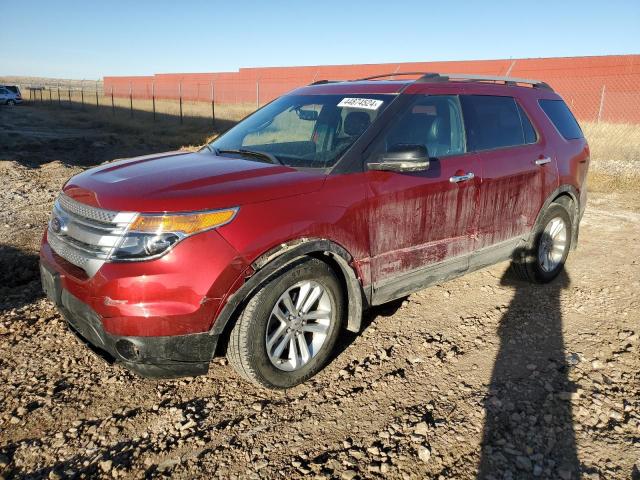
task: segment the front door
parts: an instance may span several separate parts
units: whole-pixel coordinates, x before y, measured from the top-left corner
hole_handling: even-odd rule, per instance
[[[466,152],[466,143],[459,99],[454,95],[415,95],[415,99],[379,137],[368,156],[367,161],[375,161],[380,155],[398,145],[406,144],[426,146],[430,157],[429,169],[421,172],[395,172],[370,170],[366,172],[368,188],[370,245],[371,251],[371,275],[373,283],[373,303],[377,304],[396,298],[427,284],[430,273],[439,278],[458,275],[467,269],[468,263],[464,255],[470,253],[473,248],[480,180],[480,170],[477,156]]]

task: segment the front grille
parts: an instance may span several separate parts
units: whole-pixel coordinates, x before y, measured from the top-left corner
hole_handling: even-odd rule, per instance
[[[47,234],[48,242],[53,251],[70,263],[84,270],[91,278],[108,258],[125,233],[129,225],[136,215],[132,212],[118,212],[97,208],[80,203],[61,193],[55,203]]]

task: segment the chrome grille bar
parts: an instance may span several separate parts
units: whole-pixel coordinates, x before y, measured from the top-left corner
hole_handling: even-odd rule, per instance
[[[136,217],[136,212],[120,212],[102,209],[80,203],[61,193],[55,203],[47,234],[48,241],[53,251],[69,262],[81,268],[90,276],[94,275],[109,257],[112,251],[118,244],[126,232],[129,225]]]

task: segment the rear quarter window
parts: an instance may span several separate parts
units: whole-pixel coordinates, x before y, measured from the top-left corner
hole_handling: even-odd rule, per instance
[[[560,100],[549,100],[541,99],[539,102],[540,106],[545,113],[563,137],[568,140],[583,138],[583,133],[577,121],[564,101]]]

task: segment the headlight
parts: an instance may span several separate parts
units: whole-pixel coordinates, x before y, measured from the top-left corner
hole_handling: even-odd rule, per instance
[[[166,252],[179,241],[189,236],[227,224],[233,219],[237,212],[237,208],[223,210],[178,214],[139,215],[133,220],[122,240],[111,254],[111,260],[144,260],[156,257]]]

